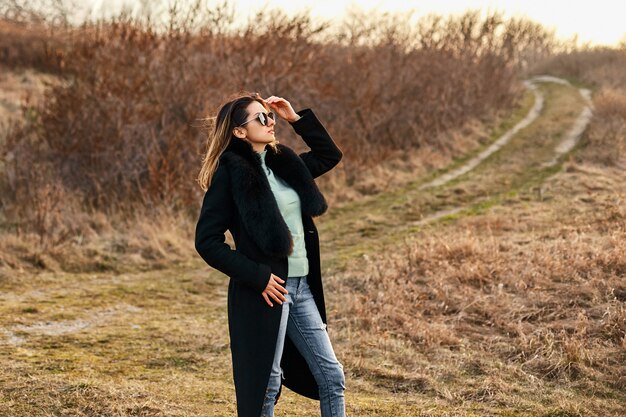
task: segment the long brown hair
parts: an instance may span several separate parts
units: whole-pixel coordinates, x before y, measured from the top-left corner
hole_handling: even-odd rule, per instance
[[[271,111],[258,93],[241,93],[234,99],[229,101],[222,105],[216,116],[203,119],[209,123],[213,122],[214,128],[209,128],[209,132],[207,136],[207,141],[206,152],[203,158],[201,168],[197,178],[197,182],[204,191],[207,191],[219,163],[219,158],[227,147],[231,140],[243,140],[233,135],[233,129],[246,121],[248,117],[247,106],[252,102],[257,101],[262,104],[267,111]],[[275,141],[268,144],[276,151],[276,146],[279,141]]]

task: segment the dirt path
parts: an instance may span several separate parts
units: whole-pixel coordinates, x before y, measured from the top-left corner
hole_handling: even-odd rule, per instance
[[[537,88],[537,83],[555,83],[567,86],[572,86],[567,80],[551,76],[538,76],[524,82],[524,85],[534,93],[535,103],[525,118],[504,134],[488,147],[462,166],[431,181],[421,186],[420,189],[424,189],[441,186],[471,171],[491,155],[499,150],[509,142],[519,131],[533,123],[539,116],[544,104],[544,95]],[[575,147],[592,118],[591,90],[586,89],[579,89],[580,96],[586,101],[578,117],[556,146],[554,150],[554,158],[548,162],[542,165],[548,167],[556,165],[561,157],[571,151]],[[462,212],[466,207],[458,207],[450,209],[442,210],[432,214],[419,221],[412,223],[412,225],[423,225],[442,218]]]
[[[524,82],[525,87],[532,91],[535,98],[535,103],[525,118],[505,133],[493,143],[475,157],[460,167],[440,176],[429,182],[419,187],[422,189],[437,187],[443,185],[450,181],[463,175],[475,168],[491,155],[499,150],[504,146],[521,130],[525,128],[535,121],[539,117],[544,105],[544,94],[537,88],[537,84],[542,82],[553,83],[569,86],[572,85],[566,80],[551,76],[538,76]],[[592,116],[591,105],[591,91],[587,89],[579,89],[579,93],[586,103],[581,112],[569,131],[564,136],[562,140],[555,148],[555,156],[546,166],[557,164],[559,158],[573,149],[590,121]]]
[[[513,128],[509,130],[484,150],[475,157],[460,167],[433,180],[419,187],[419,189],[423,189],[441,186],[448,182],[465,174],[473,169],[481,163],[488,157],[495,152],[499,150],[509,142],[517,132],[526,127],[536,120],[543,108],[544,102],[544,96],[537,88],[536,84],[532,81],[525,81],[524,85],[533,92],[535,99],[534,105],[524,119],[516,124]]]
[[[327,217],[322,219],[320,228],[322,253],[326,254],[325,263],[331,268],[342,268],[345,260],[379,249],[383,245],[399,241],[419,228],[433,221],[475,211],[507,198],[519,198],[518,194],[540,187],[543,179],[558,170],[563,156],[573,149],[591,118],[589,91],[576,89],[566,81],[555,77],[542,76],[531,79],[526,84],[535,97],[534,103],[527,115],[512,128],[499,137],[476,156],[461,166],[421,184],[417,183],[386,193],[382,193],[367,200],[336,209]]]

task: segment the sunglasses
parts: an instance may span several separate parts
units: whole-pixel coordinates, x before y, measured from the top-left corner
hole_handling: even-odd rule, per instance
[[[263,112],[258,112],[253,119],[247,121],[240,125],[238,126],[240,127],[252,121],[257,120],[264,126],[267,126],[269,122],[269,119],[276,120],[274,112],[265,113]]]

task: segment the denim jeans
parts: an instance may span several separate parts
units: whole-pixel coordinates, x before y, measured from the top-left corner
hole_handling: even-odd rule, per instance
[[[307,281],[307,276],[302,277],[288,277],[285,286],[288,292],[285,296],[286,300],[282,305],[282,314],[274,360],[263,406],[261,417],[273,417],[275,399],[281,384],[282,372],[280,365],[284,344],[285,334],[291,339],[306,361],[319,387],[321,417],[345,417],[345,404],[344,400],[345,380],[342,364],[337,360],[326,329],[326,325],[322,321]],[[281,307],[275,300],[271,299],[274,306],[269,308]]]

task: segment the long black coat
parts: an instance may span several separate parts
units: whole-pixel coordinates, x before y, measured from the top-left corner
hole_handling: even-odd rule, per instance
[[[268,305],[261,294],[268,284],[271,272],[286,281],[288,274],[288,255],[292,252],[293,244],[290,232],[280,212],[266,176],[262,169],[260,156],[247,141],[233,137],[220,158],[218,168],[204,197],[196,229],[195,247],[207,264],[230,277],[228,288],[228,308],[229,330],[238,415],[242,417],[259,417],[271,370],[283,305],[274,302],[273,308]],[[298,155],[289,147],[278,143],[278,153],[268,146],[265,162],[275,175],[283,179],[296,191],[300,198],[306,250],[309,263],[309,272],[307,279],[323,322],[327,322],[321,273],[318,234],[313,218],[327,211],[327,204],[313,179],[336,167],[343,154],[310,108],[296,112],[302,117],[291,124],[297,134],[302,137],[311,150]],[[290,339],[286,336],[281,364],[283,369],[284,385],[303,396],[319,400],[319,390],[306,362]],[[237,249],[233,251],[225,242],[224,232],[230,230]]]

